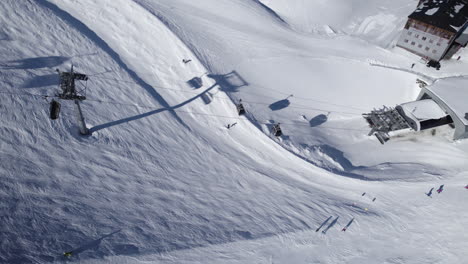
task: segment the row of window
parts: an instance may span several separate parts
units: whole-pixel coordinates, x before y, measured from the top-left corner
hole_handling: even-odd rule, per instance
[[[424,32],[426,32],[432,35],[438,36],[446,39],[450,39],[453,35],[453,33],[451,33],[445,30],[417,21],[410,19],[405,26],[405,29],[414,28]]]
[[[419,39],[419,37],[420,35],[416,33],[414,36],[415,38]],[[420,38],[422,39],[421,40],[425,41],[428,38],[424,36]],[[429,41],[428,42],[432,44],[433,42],[434,44],[434,40],[433,39],[429,39]],[[411,36],[412,34],[412,32],[408,31],[407,34]],[[438,46],[441,46],[441,43],[439,42],[435,44]]]
[[[424,51],[429,51],[430,49],[431,48],[426,46],[424,49],[426,50]],[[413,46],[417,45],[416,44],[413,40],[410,44]],[[423,46],[422,44],[418,44],[418,48],[422,48]],[[432,52],[432,53],[436,54],[434,53],[437,53],[437,50],[433,49]],[[407,39],[405,39],[404,42],[407,43],[410,41]]]

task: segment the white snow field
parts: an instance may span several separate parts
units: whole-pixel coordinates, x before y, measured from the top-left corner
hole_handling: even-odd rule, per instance
[[[0,263],[403,263],[466,263],[468,211],[466,205],[468,194],[468,141],[452,141],[453,130],[447,126],[431,131],[400,133],[383,146],[373,137],[367,137],[369,129],[361,114],[383,105],[393,106],[414,100],[419,92],[416,77],[432,82],[439,78],[457,78],[467,74],[468,52],[461,51],[462,60],[443,62],[440,72],[426,66],[415,56],[393,46],[407,16],[415,8],[417,1],[334,0],[330,1],[300,0],[1,0],[0,5],[0,110],[2,114],[0,149]],[[49,120],[49,104],[42,95],[52,96],[59,92],[57,68],[65,72],[72,64],[77,72],[89,74],[90,81],[77,84],[88,89],[82,107],[91,136],[79,136],[72,101],[60,100],[62,106],[60,119]],[[280,121],[284,136],[276,139],[270,132],[272,125]],[[234,103],[241,98],[248,114],[238,117]],[[187,82],[195,77],[201,77],[204,86],[195,89]],[[435,191],[443,184],[445,189],[440,194]],[[424,195],[434,186],[432,197]],[[353,219],[346,232],[340,231]]]

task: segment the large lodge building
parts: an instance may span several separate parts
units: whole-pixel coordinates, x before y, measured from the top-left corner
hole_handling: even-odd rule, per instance
[[[442,59],[450,59],[461,47],[465,47],[468,42],[468,31],[465,35],[465,30],[468,26],[468,0],[420,0],[417,9],[410,15],[403,31],[396,45],[428,60],[439,61]]]

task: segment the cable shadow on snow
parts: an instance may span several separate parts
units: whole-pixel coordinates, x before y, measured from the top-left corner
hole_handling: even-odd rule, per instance
[[[38,3],[43,6],[52,11],[55,15],[80,32],[88,38],[104,51],[124,70],[125,70],[134,81],[148,92],[155,100],[169,111],[178,122],[186,128],[190,130],[189,126],[185,124],[182,120],[168,103],[151,85],[146,82],[134,71],[122,60],[119,54],[110,47],[107,43],[85,24],[67,12],[61,9],[56,5],[49,2],[45,0],[37,0]]]
[[[202,98],[207,95],[204,95],[207,93],[218,85],[217,82],[210,87],[201,93],[183,102],[176,105],[158,109],[141,114],[129,117],[99,125],[90,128],[90,132],[92,133],[103,129],[122,124],[126,123],[147,117],[156,114],[166,111],[176,112],[174,111],[176,109],[188,104],[192,102],[198,98]]]
[[[24,70],[29,69],[50,68],[55,67],[64,63],[70,59],[70,57],[58,56],[45,56],[47,57],[42,57],[30,58],[18,60],[9,61],[4,64],[0,64],[0,69],[22,69]]]
[[[122,230],[120,229],[108,234],[103,236],[98,239],[91,241],[79,247],[69,251],[72,255],[73,256],[77,255],[87,250],[98,248],[102,241],[102,240],[115,234],[120,232]]]

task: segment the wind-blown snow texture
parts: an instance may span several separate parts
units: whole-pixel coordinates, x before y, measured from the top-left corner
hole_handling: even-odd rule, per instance
[[[466,198],[468,145],[466,141],[452,142],[450,127],[441,127],[435,132],[403,133],[383,146],[367,135],[368,129],[360,114],[383,104],[392,105],[413,100],[420,90],[415,83],[416,78],[430,79],[464,75],[467,68],[464,50],[461,61],[444,62],[439,73],[418,63],[412,70],[409,66],[419,58],[393,47],[406,16],[415,8],[417,1],[336,0],[332,1],[281,0],[80,0],[0,1],[0,88],[2,113],[0,151],[0,263],[412,263],[462,263],[468,244],[464,227],[467,223]],[[62,101],[61,119],[53,121],[48,118],[48,104],[40,95],[54,95],[58,90],[55,69],[66,70],[73,64],[77,71],[88,74],[87,97],[82,106],[91,136],[83,137],[78,134],[72,102]],[[268,133],[273,123],[281,122],[285,136],[277,140]],[[247,116],[238,117],[234,102],[241,98],[248,112]],[[423,193],[444,183],[444,191],[430,198]],[[196,90],[187,81],[200,76],[204,85]],[[340,231],[353,217],[355,222],[344,232]],[[326,233],[314,232],[321,224]],[[70,258],[62,256],[67,250],[73,252]],[[229,130],[225,125],[238,123]]]

